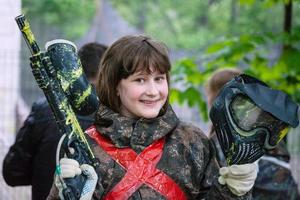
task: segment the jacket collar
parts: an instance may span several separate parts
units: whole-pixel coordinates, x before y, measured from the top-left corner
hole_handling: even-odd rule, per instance
[[[138,120],[125,117],[113,111],[104,105],[100,105],[96,117],[95,124],[98,131],[104,136],[109,138],[115,146],[121,148],[130,147],[137,151],[142,151],[146,147],[155,141],[165,136],[175,128],[179,121],[176,115],[170,105],[164,114],[153,119],[138,119]]]

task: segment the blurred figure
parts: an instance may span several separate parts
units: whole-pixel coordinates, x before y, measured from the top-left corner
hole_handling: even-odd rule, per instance
[[[16,128],[17,130],[21,128],[23,124],[23,123],[26,119],[26,118],[29,114],[30,113],[30,109],[22,97],[19,97],[17,101],[16,110]]]
[[[31,112],[18,132],[16,138],[15,142],[11,147],[4,160],[3,165],[3,177],[8,185],[13,186],[32,185],[32,200],[37,200],[46,199],[52,185],[55,168],[55,157],[57,145],[61,135],[58,128],[51,110],[45,97],[43,97],[34,103],[32,107]],[[82,63],[83,69],[89,81],[93,84],[96,78],[99,65],[101,58],[107,47],[101,44],[95,43],[89,43],[80,48],[78,54]],[[93,123],[94,119],[93,115],[89,116],[77,116],[83,131]]]
[[[275,149],[267,151],[264,156],[260,158],[258,162],[259,170],[255,184],[252,191],[253,199],[258,200],[263,200],[267,199],[278,200],[284,199],[295,200],[299,198],[298,190],[297,189],[297,185],[292,176],[289,163],[290,157],[289,153],[283,140],[282,140]],[[238,69],[227,68],[225,69],[217,70],[211,77],[208,81],[206,85],[206,90],[208,102],[210,108],[214,100],[217,96],[219,92],[226,83],[236,76],[242,74],[242,71]],[[221,167],[227,166],[226,160],[222,152],[221,147],[219,143],[213,126],[211,126],[209,136],[217,150],[217,158],[219,163]]]

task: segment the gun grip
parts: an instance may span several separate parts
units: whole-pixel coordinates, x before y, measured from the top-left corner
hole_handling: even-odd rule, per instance
[[[85,175],[81,174],[82,175],[78,175],[73,178],[65,178],[65,183],[67,186],[63,191],[63,195],[65,200],[79,200],[85,183],[86,181],[86,179]]]

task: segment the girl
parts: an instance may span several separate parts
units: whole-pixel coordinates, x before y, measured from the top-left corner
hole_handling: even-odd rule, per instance
[[[64,177],[73,177],[82,172],[89,177],[89,187],[85,187],[80,199],[141,199],[145,200],[156,199],[251,199],[250,191],[256,177],[256,167],[252,164],[233,166],[223,169],[219,178],[219,169],[216,163],[213,149],[210,142],[200,129],[180,121],[168,103],[169,87],[169,73],[171,66],[168,56],[167,48],[163,44],[145,36],[125,36],[114,43],[106,52],[101,63],[98,79],[97,91],[101,104],[97,113],[94,126],[87,130],[94,153],[100,160],[99,172],[95,173],[94,169],[85,165],[80,166],[76,161],[66,158],[61,159],[62,173]],[[57,186],[61,190],[60,184],[56,184],[47,199],[54,199],[58,197]],[[218,182],[218,176],[221,183]]]

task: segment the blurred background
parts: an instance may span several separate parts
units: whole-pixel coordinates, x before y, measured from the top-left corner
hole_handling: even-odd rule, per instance
[[[43,95],[32,76],[28,60],[30,55],[26,45],[22,38],[14,19],[17,15],[24,13],[29,21],[38,43],[42,49],[47,41],[60,38],[73,41],[79,47],[88,42],[97,42],[109,45],[122,36],[129,34],[146,34],[165,43],[169,48],[173,66],[172,73],[172,86],[170,100],[181,119],[197,124],[203,131],[207,132],[209,127],[207,101],[204,92],[204,83],[216,69],[227,67],[236,67],[266,82],[274,88],[286,91],[299,105],[300,101],[300,0],[188,0],[184,1],[176,0],[151,0],[147,1],[133,0],[33,0],[0,0],[0,111],[0,152],[1,172],[3,158],[14,140],[16,132],[29,112],[31,105],[38,97]],[[291,130],[286,139],[291,156],[291,164],[294,177],[299,185],[300,179],[300,128]],[[30,199],[30,187],[24,187],[11,188],[5,185],[1,174],[0,179],[0,199],[13,200]]]

